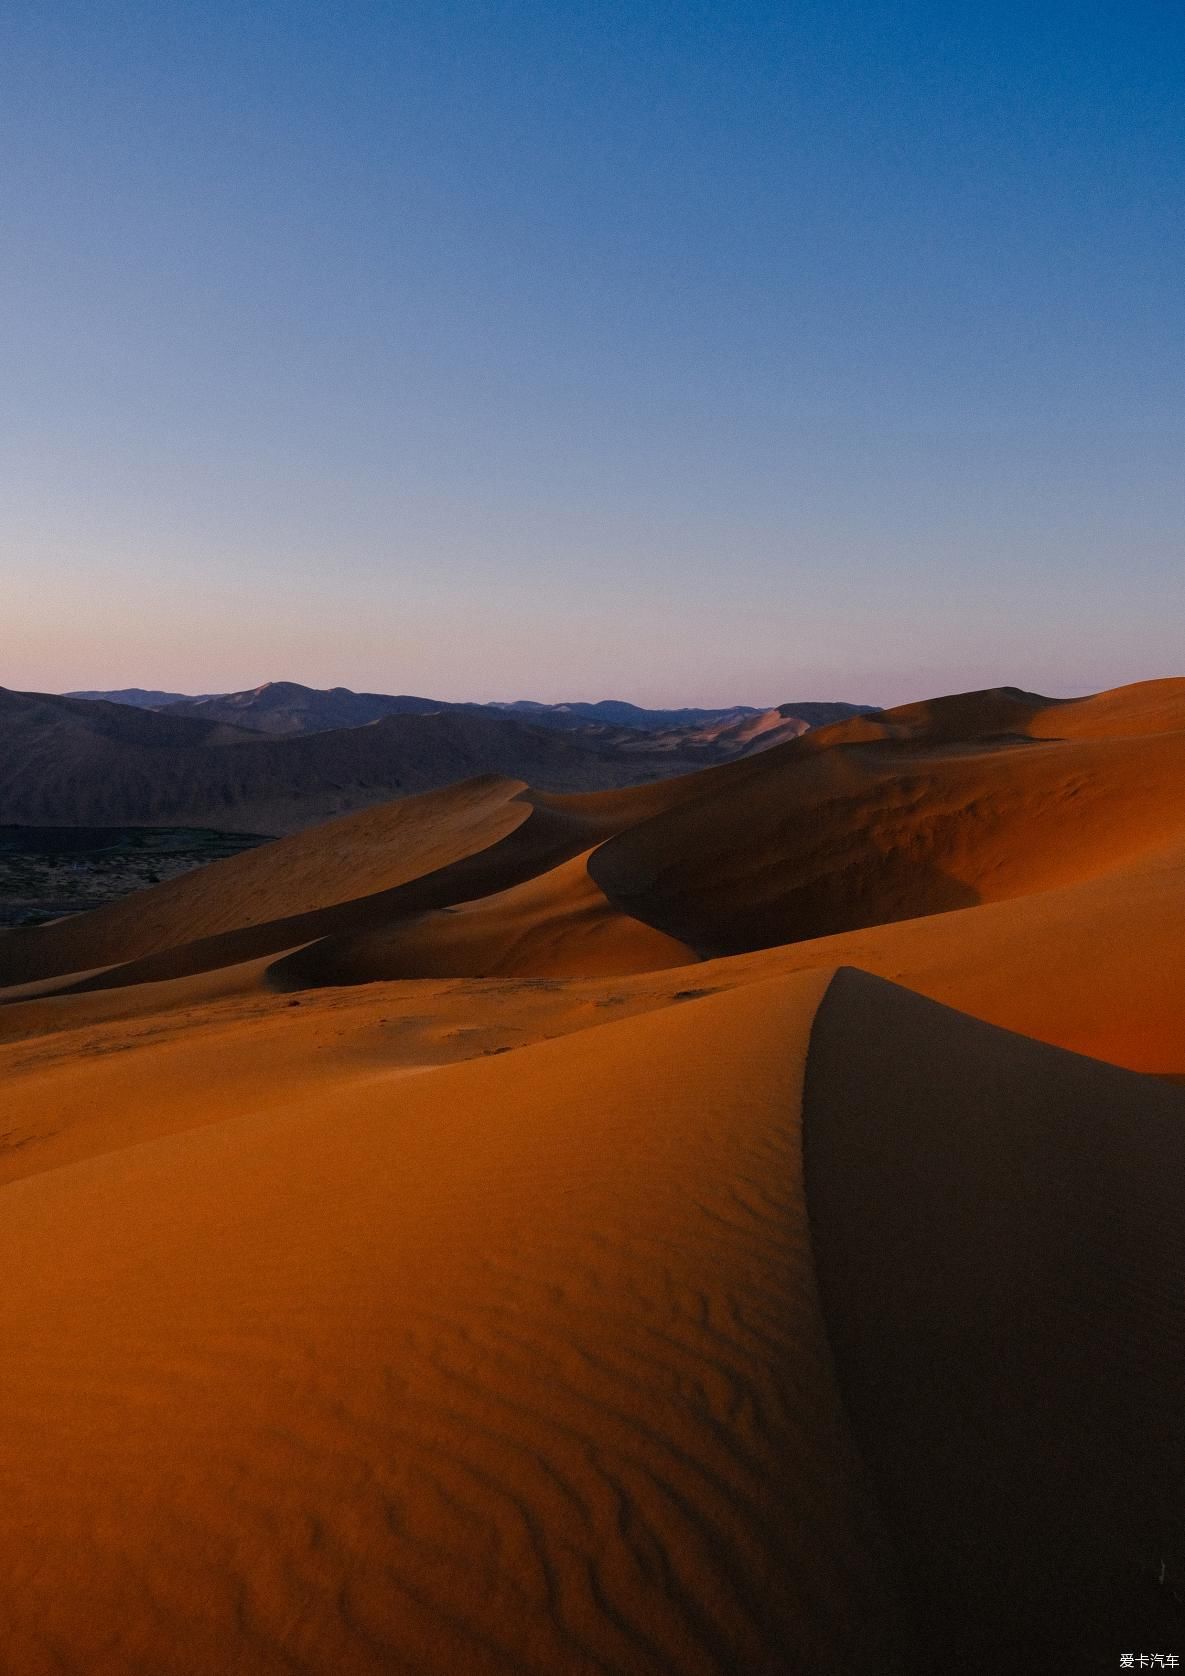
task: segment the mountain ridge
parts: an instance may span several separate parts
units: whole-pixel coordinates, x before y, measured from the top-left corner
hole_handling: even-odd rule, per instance
[[[0,688],[0,824],[19,826],[179,826],[274,835],[412,794],[490,774],[528,781],[554,793],[605,790],[691,772],[713,758],[665,741],[648,750],[645,735],[625,729],[623,740],[545,728],[475,708],[383,715],[368,724],[280,735],[245,728],[212,713],[189,714]]]
[[[320,689],[289,681],[269,681],[253,688],[219,694],[185,695],[140,688],[71,692],[61,696],[89,701],[105,701],[181,715],[215,718],[264,733],[289,734],[327,731],[338,727],[361,726],[391,714],[430,714],[459,710],[495,716],[567,732],[593,728],[627,729],[640,733],[690,732],[702,728],[737,727],[777,710],[785,721],[796,718],[811,727],[875,711],[880,707],[810,700],[768,707],[741,705],[714,707],[643,707],[624,700],[542,702],[529,699],[487,702],[441,700],[419,695],[364,692],[341,686]]]

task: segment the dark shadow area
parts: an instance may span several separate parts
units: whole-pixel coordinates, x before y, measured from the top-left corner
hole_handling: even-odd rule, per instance
[[[631,833],[593,852],[588,872],[616,908],[689,945],[701,959],[711,959],[974,906],[980,902],[979,893],[915,853],[854,845],[850,854],[836,854],[826,848],[803,854],[803,845],[781,847],[773,840],[749,855],[742,848],[691,867],[653,868],[647,877],[635,864],[630,849]]]
[[[834,977],[813,1024],[804,1092],[805,1185],[819,1289],[846,1408],[896,1546],[918,1626],[930,1651],[926,1672],[1114,1671],[1122,1650],[1179,1649],[1185,1622],[1174,1595],[1185,1575],[1185,1094],[1162,1082],[1006,1033],[864,973],[845,968]]]

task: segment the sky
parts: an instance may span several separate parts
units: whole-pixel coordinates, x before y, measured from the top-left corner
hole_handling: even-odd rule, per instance
[[[838,698],[878,704],[1003,683],[1061,695],[1185,671],[1185,13],[1177,1],[756,3],[685,0],[184,0],[5,0],[0,9],[0,684],[43,691],[138,685],[204,693],[281,679],[453,699],[600,699],[699,705]]]

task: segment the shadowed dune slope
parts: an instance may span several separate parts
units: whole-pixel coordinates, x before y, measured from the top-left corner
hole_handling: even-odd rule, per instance
[[[892,1534],[927,1654],[915,1668],[994,1675],[1012,1669],[1112,1670],[1124,1648],[1173,1648],[1179,1643],[1185,1566],[1185,1092],[1001,1032],[855,970],[837,973],[817,1014],[808,1061],[804,1114],[807,1198],[821,1295],[848,1413]]]
[[[891,1564],[847,1429],[818,1303],[801,1184],[798,1120],[803,1060],[823,974],[637,1018],[482,1062],[403,1079],[347,1078],[271,1114],[240,1117],[33,1176],[1,1189],[0,1264],[22,1281],[1,1293],[0,1531],[7,1659],[24,1676],[209,1676],[209,1672],[428,1672],[656,1676],[913,1669],[899,1647]]]
[[[589,862],[592,876],[613,903],[711,957],[1048,890],[1113,869],[1185,836],[1185,682],[1152,683],[1171,690],[1149,696],[1140,686],[1087,701],[1055,703],[1009,692],[962,696],[825,729],[718,771],[708,794],[670,809],[603,845]],[[1067,738],[1038,738],[1036,728],[1066,728]],[[1002,721],[1011,723],[1011,737],[1000,739]]]
[[[857,966],[1002,1027],[1134,1070],[1185,1077],[1185,847],[1184,843],[1106,875],[1058,889],[960,911],[879,926],[707,963],[696,969],[696,983],[749,983],[792,971],[844,965]]]
[[[286,967],[287,979],[309,983],[451,975],[582,975],[639,970],[683,956],[823,939],[836,927],[870,927],[958,910],[969,905],[1027,898],[1110,877],[1172,851],[1185,832],[1185,732],[1109,739],[944,751],[934,760],[904,758],[897,746],[843,748],[786,757],[766,772],[747,764],[640,790],[646,794],[546,800],[592,829],[622,828],[587,856],[599,916],[622,930],[628,918],[646,922],[669,939],[646,941],[638,931],[596,945],[565,930],[565,915],[585,908],[569,894],[574,868],[505,896],[414,924],[400,920],[298,957]],[[522,935],[522,911],[533,914],[538,934]],[[554,922],[548,936],[540,923],[549,912]],[[607,917],[602,895],[617,913]]]

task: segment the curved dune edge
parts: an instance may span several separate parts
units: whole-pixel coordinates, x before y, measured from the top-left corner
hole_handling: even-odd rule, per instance
[[[1103,878],[1002,903],[911,920],[696,965],[595,980],[367,982],[369,951],[345,939],[350,969],[333,975],[314,945],[320,979],[343,975],[361,980],[356,988],[305,992],[297,1015],[276,1014],[286,1003],[267,994],[276,976],[268,958],[190,978],[97,991],[15,999],[0,1008],[0,1074],[5,1077],[10,1107],[57,1103],[48,1091],[18,1097],[13,1077],[17,1064],[52,1061],[55,1079],[63,1054],[76,1053],[79,1082],[68,1100],[92,1108],[104,1097],[87,1086],[99,1061],[151,1034],[157,1046],[185,1058],[185,1031],[237,1020],[259,1038],[250,1051],[271,1076],[272,1034],[298,1023],[315,1039],[317,1021],[328,1018],[376,1062],[452,1061],[607,1021],[607,1017],[664,1006],[678,996],[745,985],[801,971],[855,965],[1006,1029],[1133,1069],[1165,1076],[1185,1076],[1185,1040],[1179,998],[1185,986],[1185,849],[1175,849]],[[163,1088],[202,1082],[200,1058],[195,1067],[160,1065]],[[106,1103],[119,1107],[124,1096],[112,1089]],[[242,997],[232,1008],[221,998]]]
[[[680,967],[696,960],[692,949],[616,908],[591,878],[587,851],[510,889],[361,932],[321,939],[276,962],[269,970],[269,982],[282,989],[414,979],[529,975],[533,977],[621,975]]]
[[[1185,1361],[1185,1092],[1006,1033],[851,968],[833,978],[813,1023],[804,1094],[805,1181],[820,1292],[848,1415],[893,1539],[931,1670],[1116,1669],[1121,1649],[1178,1646],[1185,1593]]]
[[[0,1551],[6,1574],[4,1647],[22,1676],[74,1670],[87,1676],[420,1672],[701,1676],[834,1670],[879,1676],[900,1669],[890,1563],[846,1426],[815,1289],[799,1164],[798,1111],[807,1038],[827,974],[813,974],[642,1016],[500,1057],[399,1080],[346,1079],[268,1114],[243,1117],[52,1170],[0,1190],[0,1266],[21,1281],[0,1291]]]
[[[590,873],[614,905],[689,945],[703,958],[731,955],[1026,896],[1104,876],[1185,840],[1185,732],[1096,738],[983,740],[973,735],[936,746],[934,739],[822,740],[828,729],[767,753],[729,766],[733,776],[716,793],[670,809],[605,841],[590,859]]]
[[[692,958],[689,949],[611,906],[590,879],[583,878],[582,900],[574,901],[565,866],[628,821],[648,818],[661,787],[646,785],[603,795],[557,796],[534,793],[521,782],[486,777],[357,813],[182,876],[86,914],[9,934],[0,946],[0,1002],[14,1003],[39,990],[63,995],[171,982],[287,953],[309,943],[326,944],[330,959],[353,975],[324,981],[369,981],[358,969],[358,954],[342,961],[338,950],[374,948],[379,969],[392,961],[387,947],[410,936],[428,965],[451,966],[464,939],[422,934],[449,912],[489,900],[495,918],[506,898],[508,926],[500,942],[513,945],[522,904],[540,921],[550,891],[555,911],[567,919],[562,942],[590,971],[647,969]],[[540,928],[526,943],[536,953],[554,943]],[[685,782],[670,782],[667,805],[688,795]],[[483,952],[500,934],[485,932],[471,942]]]

